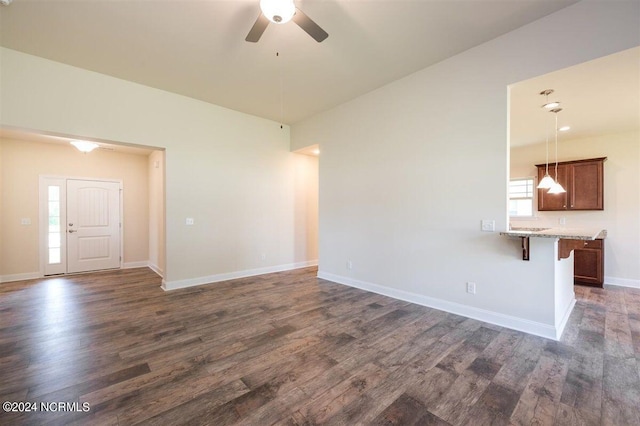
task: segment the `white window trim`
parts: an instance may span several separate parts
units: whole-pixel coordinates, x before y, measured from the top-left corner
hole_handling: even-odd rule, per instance
[[[511,177],[508,181],[531,179],[533,182],[532,207],[532,212],[531,216],[511,216],[509,213],[508,217],[510,221],[524,221],[538,220],[537,213],[537,192],[538,194],[537,186],[538,182],[536,176],[523,176],[519,177]],[[508,201],[512,200],[511,199],[508,193]]]

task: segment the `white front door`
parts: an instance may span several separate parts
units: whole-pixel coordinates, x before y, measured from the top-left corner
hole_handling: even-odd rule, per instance
[[[120,192],[119,183],[115,182],[91,181],[68,179],[67,187],[67,272],[71,273],[116,268],[120,267]]]
[[[121,267],[121,225],[120,182],[50,177],[40,177],[41,232],[42,272],[46,275],[83,272],[117,268]]]

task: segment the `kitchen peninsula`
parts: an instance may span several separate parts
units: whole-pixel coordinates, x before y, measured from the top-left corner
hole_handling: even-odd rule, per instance
[[[500,234],[511,238],[516,237],[522,240],[522,259],[529,262],[528,267],[534,268],[538,271],[548,271],[547,278],[540,282],[540,291],[548,302],[547,308],[553,305],[553,322],[555,326],[555,338],[559,339],[575,304],[574,281],[574,262],[573,253],[575,249],[584,247],[586,242],[606,237],[606,230],[595,228],[591,229],[581,228],[513,228]]]

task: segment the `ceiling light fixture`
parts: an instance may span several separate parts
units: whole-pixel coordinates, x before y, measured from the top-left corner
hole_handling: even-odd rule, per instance
[[[543,108],[551,110],[552,109],[559,107],[560,103],[561,102],[555,101],[549,102],[548,96],[554,92],[554,90],[552,89],[547,89],[539,93],[547,97],[546,98],[545,104],[542,105]]]
[[[548,194],[558,194],[567,192],[563,187],[558,180],[558,113],[563,110],[560,108],[555,108],[549,111],[555,114],[555,155],[556,159],[555,166],[555,182],[553,186],[549,189]]]
[[[260,0],[260,7],[263,14],[270,21],[277,24],[283,24],[289,22],[293,17],[296,11],[296,9],[293,0]]]
[[[88,153],[95,149],[96,147],[97,149],[99,145],[93,142],[75,140],[70,142],[70,143],[74,146],[80,151],[84,153]]]
[[[549,133],[547,127],[546,136],[546,163],[545,176],[542,178],[537,187],[539,189],[550,189],[555,183],[554,179],[549,175]],[[548,97],[549,94],[553,92],[552,88],[546,90],[539,93]]]

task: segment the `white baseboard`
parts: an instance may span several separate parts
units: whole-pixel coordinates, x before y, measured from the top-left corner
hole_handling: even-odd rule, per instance
[[[129,269],[145,267],[150,267],[149,262],[150,261],[137,261],[135,262],[129,262],[123,263],[122,269]]]
[[[350,278],[319,271],[318,278],[324,279],[401,300],[444,311],[485,322],[543,337],[557,341],[563,330],[550,325],[507,315],[448,301],[401,290],[361,281]],[[568,319],[568,314],[564,320],[562,328]],[[572,303],[568,310],[569,314],[573,307]]]
[[[238,271],[188,279],[173,281],[167,281],[163,280],[162,288],[166,291],[195,286],[248,277],[276,272],[280,272],[313,266],[317,266],[318,262],[316,259],[311,261],[307,261],[289,264],[269,266],[267,267]]]
[[[158,266],[150,261],[149,261],[147,266],[152,270],[158,275],[161,277],[164,277],[164,273],[162,269]]]
[[[41,278],[43,276],[38,272],[34,272],[30,273],[25,273],[8,275],[4,275],[0,276],[0,283],[19,281]]]
[[[122,269],[129,269],[147,267],[153,271],[158,275],[161,277],[165,277],[164,276],[162,269],[150,261],[138,261],[136,262],[132,262],[124,263]]]
[[[610,277],[605,276],[604,280],[604,284],[609,285],[621,286],[626,287],[636,288],[640,288],[640,280],[632,279],[626,279],[622,278]]]
[[[575,293],[572,298],[569,302],[567,306],[564,314],[560,322],[556,326],[556,334],[555,341],[560,339],[572,312],[574,307],[576,303]]]

